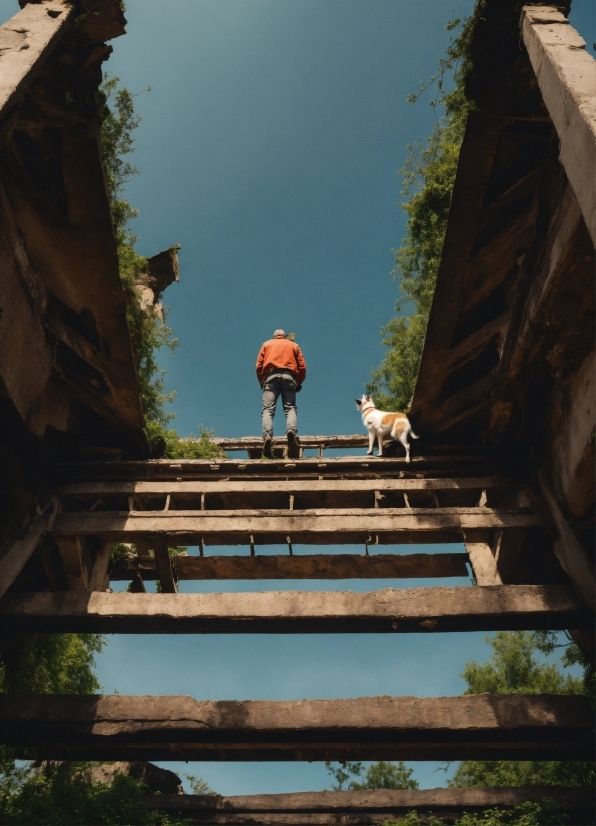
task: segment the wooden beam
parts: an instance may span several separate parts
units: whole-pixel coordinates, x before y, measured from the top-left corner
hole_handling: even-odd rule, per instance
[[[454,697],[428,698],[382,696],[341,700],[261,701],[198,701],[186,696],[102,696],[0,695],[0,742],[21,752],[33,746],[41,759],[265,761],[358,760],[502,760],[587,760],[594,754],[592,731],[593,717],[588,698],[576,696],[483,694]]]
[[[6,548],[0,556],[0,597],[4,595],[19,575],[39,544],[49,524],[47,517],[39,515],[34,518],[22,537],[14,541],[10,547]]]
[[[285,479],[282,490],[290,492],[342,492],[395,491],[399,492],[423,491],[516,490],[520,487],[519,483],[506,477],[498,476],[471,478],[380,478],[358,479],[320,479],[316,476],[310,479]],[[207,479],[188,481],[113,481],[108,479],[104,481],[61,484],[57,491],[58,496],[82,496],[143,495],[239,493],[263,493],[280,491],[280,480],[235,480],[215,481]]]
[[[502,585],[502,580],[499,573],[492,546],[488,534],[479,534],[472,539],[465,535],[465,546],[468,553],[471,565],[477,585],[482,586],[495,586]]]
[[[323,554],[232,556],[177,556],[172,560],[177,580],[235,580],[340,579],[425,578],[468,577],[466,564],[469,556],[465,553],[443,554]],[[155,560],[149,557],[141,557],[116,566],[111,573],[111,579],[115,581],[131,579],[136,571],[146,580],[159,578],[155,565]]]
[[[80,591],[85,592],[90,590],[89,583],[89,573],[88,554],[84,546],[84,537],[79,535],[74,535],[70,536],[56,536],[55,540],[58,547],[63,568],[69,588],[73,591]]]
[[[264,478],[277,479],[283,477],[310,478],[314,475],[326,477],[349,474],[349,478],[370,478],[371,473],[380,478],[389,476],[393,478],[401,473],[414,475],[418,473],[453,476],[474,476],[487,472],[490,464],[485,455],[469,448],[456,454],[451,452],[441,455],[414,456],[408,465],[404,458],[384,457],[380,459],[366,456],[292,460],[182,460],[164,459],[160,460],[106,462],[84,462],[61,465],[58,469],[59,478],[69,483],[75,480],[97,481],[101,479],[122,480],[161,480],[182,481],[186,479],[217,479],[233,477],[244,478]]]
[[[530,6],[522,9],[521,30],[523,40],[548,112],[555,126],[560,143],[560,159],[578,200],[592,240],[596,245],[596,106],[594,100],[594,89],[596,85],[596,61],[585,51],[586,43],[561,11],[548,5]]]
[[[285,544],[288,534],[295,544],[352,544],[364,542],[370,534],[378,535],[380,544],[419,542],[460,542],[462,533],[471,534],[478,531],[540,527],[540,521],[535,515],[516,508],[409,508],[365,509],[315,509],[307,511],[202,511],[58,513],[53,528],[53,536],[98,534],[115,540],[130,541],[129,537],[139,533],[167,534],[173,543],[198,544],[203,536],[208,544],[234,545],[244,543],[249,535],[254,535],[256,544]]]
[[[591,788],[547,787],[532,787],[468,788],[448,788],[401,790],[381,790],[331,791],[231,796],[211,795],[148,795],[142,800],[148,809],[194,818],[192,822],[204,824],[258,824],[335,826],[340,822],[346,826],[354,824],[383,824],[413,810],[425,815],[431,813],[439,817],[447,815],[460,816],[464,813],[481,814],[488,808],[509,809],[529,801],[540,802],[546,797],[555,802],[558,808],[568,814],[591,814],[594,809],[593,792]]]
[[[591,627],[591,617],[579,604],[572,590],[562,586],[516,586],[386,589],[367,593],[282,591],[243,593],[183,594],[107,593],[40,593],[7,595],[0,603],[0,615],[14,631],[36,633],[50,632],[79,633],[428,633],[433,632],[558,629]]]
[[[154,547],[155,560],[158,574],[163,593],[176,593],[177,589],[167,542],[160,537],[155,539],[153,543]]]

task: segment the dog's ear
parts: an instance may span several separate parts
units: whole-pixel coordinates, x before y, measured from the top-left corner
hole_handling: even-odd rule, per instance
[[[359,407],[362,403],[361,399],[355,399],[356,404],[357,404]]]
[[[366,401],[371,401],[371,397],[370,395],[366,395]]]

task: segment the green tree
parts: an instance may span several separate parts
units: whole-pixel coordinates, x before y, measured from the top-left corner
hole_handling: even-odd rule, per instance
[[[82,773],[87,764],[68,763],[60,765],[52,765],[15,771],[9,778],[5,776],[0,783],[0,824],[33,824],[57,826],[79,824],[92,826],[124,824],[146,824],[150,826],[181,826],[189,821],[148,810],[143,804],[142,799],[149,791],[144,784],[127,775],[117,774],[110,784],[87,780]]]
[[[404,241],[398,250],[394,250],[395,264],[392,274],[399,285],[400,296],[395,306],[396,316],[381,330],[382,342],[387,351],[381,365],[372,371],[372,378],[366,389],[380,406],[403,410],[407,408],[414,391],[441,255],[460,149],[468,113],[471,106],[464,93],[465,80],[470,69],[469,50],[474,23],[481,10],[479,5],[473,15],[463,22],[456,19],[447,25],[447,30],[460,32],[450,43],[435,75],[416,95],[410,95],[408,101],[413,102],[432,85],[436,90],[436,96],[431,102],[434,111],[443,110],[427,143],[407,147],[409,153],[405,165],[400,171],[403,176],[403,193],[408,199],[401,204],[408,217]],[[447,78],[453,76],[454,89],[447,90]]]
[[[413,769],[408,767],[401,761],[397,762],[379,761],[369,766],[365,769],[362,762],[345,762],[335,766],[328,760],[325,765],[335,781],[332,789],[339,791],[345,788],[349,790],[368,789],[415,789],[419,787],[418,782],[412,778]]]
[[[486,639],[493,649],[488,661],[480,664],[474,661],[467,663],[462,675],[468,685],[465,694],[485,693],[524,694],[561,694],[586,695],[591,684],[591,669],[586,666],[584,678],[562,673],[559,662],[546,662],[540,655],[551,655],[558,644],[556,635],[539,632],[502,632]],[[465,761],[459,764],[449,785],[458,787],[477,786],[573,785],[588,786],[594,784],[594,765],[587,761]],[[561,663],[564,667],[584,660],[575,644],[567,644]]]

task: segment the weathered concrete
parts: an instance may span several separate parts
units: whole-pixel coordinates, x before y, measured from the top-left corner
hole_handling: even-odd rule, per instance
[[[32,80],[47,56],[52,50],[60,38],[63,30],[75,11],[72,5],[61,0],[44,0],[39,5],[29,4],[0,27],[0,118],[13,105]]]
[[[8,595],[0,602],[0,616],[15,632],[118,633],[380,633],[416,633],[537,629],[559,629],[591,626],[591,617],[581,609],[572,591],[562,586],[496,586],[480,587],[385,589],[367,593],[280,591],[253,593],[179,594],[117,593],[43,593]]]
[[[36,549],[48,525],[48,520],[42,516],[37,516],[32,521],[25,533],[6,548],[0,556],[0,597],[3,596],[23,569]]]
[[[146,797],[144,802],[149,809],[179,814],[191,818],[193,823],[210,824],[263,824],[323,826],[341,824],[345,826],[386,823],[411,811],[417,811],[422,815],[432,814],[446,822],[451,822],[466,812],[479,814],[489,808],[511,808],[527,801],[541,801],[547,790],[537,787],[504,787],[492,788],[389,790],[330,791],[238,796],[202,795],[163,795]],[[592,813],[594,806],[592,789],[584,788],[548,787],[548,795],[563,812],[580,815]]]
[[[544,100],[560,141],[560,158],[578,200],[592,240],[596,243],[596,61],[585,50],[586,43],[561,12],[550,6],[524,6],[521,19],[522,36]]]
[[[199,545],[203,537],[208,545],[231,545],[247,542],[247,537],[254,536],[254,544],[284,544],[288,536],[296,543],[321,544],[346,544],[362,543],[370,536],[377,536],[380,544],[428,542],[459,542],[463,531],[469,536],[478,531],[540,527],[540,520],[535,515],[518,508],[406,508],[288,511],[153,511],[126,513],[98,512],[57,514],[52,530],[53,536],[98,534],[113,539],[128,541],[136,534],[165,534],[173,541]]]
[[[100,510],[161,510],[167,506],[168,510],[269,509],[355,508],[422,507],[477,505],[482,497],[488,506],[519,503],[519,497],[523,495],[519,485],[505,477],[425,479],[376,478],[362,479],[319,479],[315,474],[311,479],[262,480],[190,481],[114,481],[75,483],[60,486],[57,492],[63,511]]]
[[[592,713],[586,697],[535,695],[483,695],[439,698],[375,697],[342,700],[260,701],[197,701],[189,697],[165,697],[9,695],[0,696],[0,742],[22,749],[35,746],[40,756],[50,759],[136,760],[337,760],[572,759],[589,759],[593,752]]]

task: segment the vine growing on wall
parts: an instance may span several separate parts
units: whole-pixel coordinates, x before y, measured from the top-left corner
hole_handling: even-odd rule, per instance
[[[195,442],[181,442],[176,430],[168,427],[176,415],[168,409],[176,394],[165,390],[165,370],[159,365],[158,354],[163,347],[173,352],[179,344],[167,322],[167,310],[159,314],[151,304],[143,306],[140,300],[139,284],[147,269],[147,259],[137,252],[138,237],[132,231],[130,223],[139,213],[124,197],[126,185],[139,171],[128,159],[135,147],[134,130],[140,125],[140,117],[136,114],[133,94],[125,87],[119,88],[119,77],[105,77],[99,92],[101,125],[100,137],[118,253],[120,276],[127,298],[128,323],[137,364],[147,439],[152,450],[171,458],[209,458],[218,456],[221,452],[209,439],[212,433],[199,425],[200,439]]]
[[[436,91],[430,103],[436,115],[435,127],[427,142],[409,146],[405,165],[400,171],[403,176],[402,194],[408,198],[401,205],[408,216],[404,241],[399,249],[395,250],[395,266],[391,273],[399,285],[400,296],[395,306],[396,314],[381,331],[382,341],[387,350],[381,365],[373,371],[366,391],[374,395],[377,404],[388,409],[406,410],[414,391],[439,266],[459,154],[468,113],[472,105],[467,99],[464,91],[465,81],[470,68],[469,50],[473,28],[483,9],[480,3],[472,16],[464,21],[453,20],[446,26],[449,31],[455,32],[435,75],[416,93],[409,95],[408,102],[415,103],[429,88]],[[452,77],[454,88],[448,88]]]

